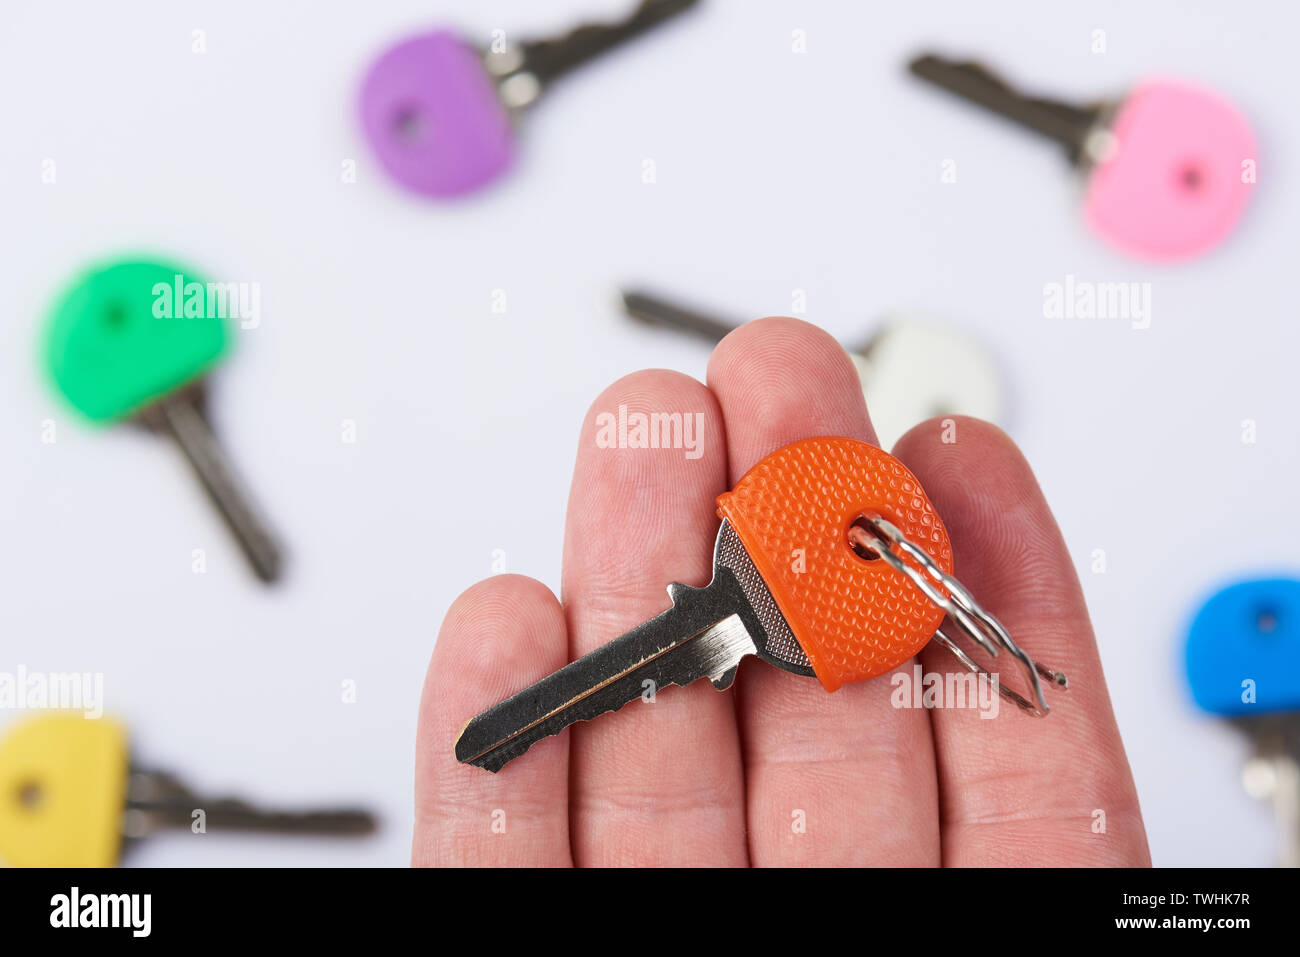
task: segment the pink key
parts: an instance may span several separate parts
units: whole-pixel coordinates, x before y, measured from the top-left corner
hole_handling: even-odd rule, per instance
[[[1085,108],[1020,94],[979,64],[948,61],[930,54],[916,58],[909,68],[916,75],[1060,142],[1087,176],[1084,198],[1084,218],[1099,234],[1126,253],[1150,260],[1177,260],[1199,255],[1225,239],[1237,222],[1254,186],[1256,158],[1254,137],[1246,120],[1233,105],[1213,92],[1180,81],[1152,80],[1141,83],[1120,105]]]
[[[446,29],[411,37],[391,47],[372,64],[362,83],[359,106],[362,127],[381,165],[398,183],[418,193],[435,198],[450,198],[470,193],[496,180],[511,166],[515,150],[513,124],[515,114],[533,103],[548,83],[574,67],[693,6],[698,0],[643,0],[629,17],[617,23],[581,26],[562,38],[516,44],[493,40],[494,49],[485,53]]]
[[[1140,84],[1122,104],[1108,132],[1113,136],[1113,154],[1094,165],[1084,200],[1084,217],[1098,232],[1134,255],[1153,259],[1176,260],[1203,253],[1224,239],[1236,224],[1254,186],[1255,141],[1248,123],[1233,105],[1212,92],[1176,81],[1154,80]]]

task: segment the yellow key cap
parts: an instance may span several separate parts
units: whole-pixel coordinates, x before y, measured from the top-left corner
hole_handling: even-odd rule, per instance
[[[108,718],[88,719],[78,714],[48,714],[18,723],[0,742],[0,863],[21,867],[110,867],[116,864],[120,848],[129,766],[127,734],[123,724]]]
[[[262,808],[236,798],[219,798],[197,794],[169,772],[131,767],[127,729],[112,718],[89,720],[78,714],[51,713],[13,725],[0,741],[0,865],[43,867],[109,867],[117,865],[125,837],[134,840],[161,830],[191,831],[194,820],[201,819],[205,829],[320,836],[363,836],[373,832],[377,823],[369,811],[356,808],[287,811]]]

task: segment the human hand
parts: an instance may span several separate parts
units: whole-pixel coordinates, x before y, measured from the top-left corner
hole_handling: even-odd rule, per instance
[[[747,658],[731,690],[719,693],[708,681],[660,690],[653,705],[633,704],[540,742],[495,775],[456,762],[452,744],[472,716],[667,608],[667,583],[706,584],[718,522],[713,501],[765,455],[797,439],[826,435],[876,442],[856,373],[846,354],[825,332],[798,320],[777,318],[754,322],[727,336],[710,358],[707,387],[678,373],[650,369],[620,379],[596,400],[583,427],[567,514],[561,604],[542,583],[520,576],[495,576],[467,590],[450,608],[433,652],[418,718],[414,865],[564,866],[569,865],[1148,865],[1149,853],[1132,778],[1114,720],[1086,607],[1065,544],[1026,461],[1004,432],[977,420],[955,417],[955,443],[938,419],[914,427],[892,451],[921,482],[949,531],[959,579],[1030,655],[1068,673],[1071,690],[1053,696],[1050,716],[1032,719],[1007,706],[994,721],[974,710],[895,707],[887,676],[826,692],[818,682]],[[624,404],[632,411],[704,411],[701,456],[690,460],[679,450],[607,450],[596,445],[596,415]],[[945,651],[930,644],[918,657],[926,673],[955,669]]]

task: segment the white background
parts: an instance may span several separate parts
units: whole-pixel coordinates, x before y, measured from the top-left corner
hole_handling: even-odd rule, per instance
[[[704,345],[630,324],[617,311],[613,289],[626,280],[747,318],[790,311],[793,289],[807,290],[808,316],[847,341],[865,338],[884,314],[917,309],[962,326],[996,354],[1012,395],[1006,424],[1033,461],[1083,576],[1158,864],[1270,864],[1277,848],[1268,809],[1239,788],[1245,741],[1190,709],[1179,658],[1189,616],[1224,581],[1297,567],[1297,230],[1296,7],[1219,3],[905,4],[713,2],[556,85],[523,120],[518,168],[497,188],[454,206],[421,201],[387,183],[360,137],[353,102],[365,65],[394,39],[445,22],[481,41],[496,27],[519,39],[628,9],[628,2],[187,3],[128,4],[7,3],[0,45],[0,259],[8,320],[0,325],[0,432],[8,455],[0,476],[0,669],[104,672],[109,709],[131,722],[139,761],[180,771],[198,788],[286,805],[364,802],[384,816],[381,835],[355,844],[181,835],[154,838],[129,860],[137,864],[404,864],[409,852],[415,711],[428,657],[445,607],[505,550],[508,568],[558,586],[563,513],[581,414],[612,378],[647,365],[705,373]],[[97,432],[80,424],[49,391],[36,363],[38,322],[61,285],[89,260],[130,251],[164,252],[223,280],[261,283],[263,320],[211,382],[214,423],[292,553],[282,588],[260,587],[175,450],[130,426]],[[1079,188],[1058,150],[911,80],[903,68],[910,53],[928,47],[982,56],[1024,86],[1085,101],[1113,95],[1150,73],[1181,75],[1222,90],[1253,120],[1260,146],[1258,193],[1230,242],[1191,265],[1156,266],[1124,258],[1089,233],[1078,215]],[[1066,278],[1152,283],[1152,325],[1043,318],[1043,285]],[[191,549],[207,549],[208,574],[191,574]],[[340,704],[342,680],[357,681],[358,703]],[[956,160],[958,183],[940,183],[942,160]],[[357,421],[357,443],[340,442],[341,420]],[[1241,421],[1258,422],[1258,443],[1242,444]],[[508,313],[491,313],[492,290],[507,291]],[[1090,573],[1094,548],[1106,549],[1108,572]],[[344,160],[357,160],[358,183],[339,181]],[[191,53],[192,30],[206,30],[207,54]],[[56,419],[58,442],[41,444],[44,419]],[[1107,52],[1090,53],[1094,28],[1106,30]],[[44,159],[56,160],[57,183],[41,184]],[[791,53],[793,30],[806,30],[807,53]],[[644,159],[656,162],[657,183],[641,182]]]

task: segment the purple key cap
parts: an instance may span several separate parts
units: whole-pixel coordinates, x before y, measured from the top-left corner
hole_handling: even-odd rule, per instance
[[[511,109],[526,107],[557,77],[694,6],[698,0],[642,0],[628,16],[618,22],[580,25],[559,38],[520,42],[495,51],[485,63],[485,55],[451,32],[442,30],[410,38],[388,49],[371,67],[364,78],[360,99],[361,120],[366,136],[384,168],[402,184],[417,193],[440,198],[460,196],[492,182],[510,166],[515,151]]]
[[[452,197],[468,193],[492,181],[510,165],[514,152],[514,135],[509,114],[478,52],[448,30],[414,36],[392,47],[373,64],[363,81],[360,98],[361,121],[366,135],[384,168],[399,182],[414,191],[432,197]]]

